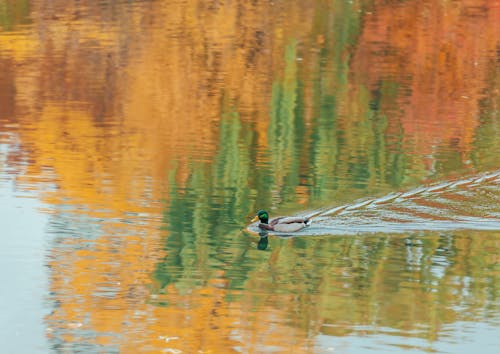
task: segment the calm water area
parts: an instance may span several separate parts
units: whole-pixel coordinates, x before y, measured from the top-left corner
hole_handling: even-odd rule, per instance
[[[465,353],[498,353],[500,345],[500,0],[437,1],[415,0],[203,1],[115,0],[0,0],[0,353],[13,354],[64,353]],[[250,221],[261,208],[273,215],[313,216],[311,226],[294,234],[262,234]]]

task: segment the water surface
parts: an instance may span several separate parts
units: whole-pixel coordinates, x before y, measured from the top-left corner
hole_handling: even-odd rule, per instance
[[[495,2],[349,1],[270,2],[248,1],[108,1],[5,1],[0,4],[0,178],[2,299],[0,342],[12,353],[107,352],[233,353],[345,353],[412,352],[467,353],[476,348],[491,354],[500,346],[499,285],[500,214],[499,205],[500,8]],[[319,213],[311,228],[296,237],[269,236],[265,240],[247,230],[249,220],[259,208],[276,215]]]

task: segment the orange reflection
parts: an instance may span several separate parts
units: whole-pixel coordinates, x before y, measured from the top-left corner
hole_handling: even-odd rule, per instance
[[[398,94],[400,111],[387,111],[391,115],[400,117],[407,149],[434,160],[440,146],[452,145],[461,152],[463,162],[469,158],[481,114],[479,102],[489,94],[484,87],[494,72],[494,54],[498,47],[500,10],[497,1],[468,1],[453,4],[449,3],[409,1],[395,6],[386,5],[383,1],[375,2],[374,9],[367,13],[355,55],[354,70],[358,82],[367,82],[371,90],[380,86],[381,81],[398,83],[401,88],[409,86]],[[397,120],[389,119],[389,129],[398,134]],[[381,106],[381,110],[391,110],[390,106]],[[497,89],[494,95],[498,96]]]
[[[321,1],[306,5],[286,1],[264,2],[237,1],[222,5],[205,1],[141,2],[134,4],[105,4],[32,1],[32,27],[14,32],[0,32],[0,70],[6,73],[0,80],[0,130],[15,133],[22,149],[10,152],[9,160],[18,167],[18,184],[41,189],[42,200],[52,207],[54,221],[67,215],[100,225],[97,239],[64,237],[51,256],[51,290],[58,305],[47,321],[65,342],[80,341],[78,328],[100,334],[94,343],[119,346],[122,352],[136,352],[136,345],[154,351],[169,347],[189,352],[225,352],[244,343],[252,348],[279,346],[293,338],[282,352],[312,352],[309,329],[316,333],[324,318],[346,322],[338,335],[348,333],[351,323],[371,323],[359,313],[354,320],[349,302],[334,304],[299,303],[301,309],[320,324],[312,325],[289,309],[263,304],[257,319],[245,300],[227,301],[227,279],[213,279],[186,295],[170,285],[163,296],[153,294],[151,274],[164,253],[160,228],[162,204],[170,189],[166,176],[172,170],[177,187],[184,188],[193,172],[193,161],[211,162],[219,149],[219,124],[227,107],[232,107],[256,130],[256,161],[269,161],[268,151],[276,137],[269,135],[269,108],[275,81],[291,92],[292,102],[285,108],[294,113],[299,80],[303,86],[305,123],[316,120],[318,95],[338,94],[339,130],[345,131],[346,156],[354,158],[376,138],[366,133],[365,123],[371,94],[384,81],[405,86],[410,93],[398,91],[399,112],[392,112],[383,99],[380,107],[390,115],[386,133],[403,137],[406,149],[421,156],[434,154],[438,145],[455,144],[466,161],[478,126],[479,102],[492,69],[485,53],[497,51],[500,17],[498,2],[442,3],[407,1],[395,6],[375,1],[371,10],[364,12],[358,40],[338,49],[338,63],[331,60],[324,65],[348,67],[347,72],[328,77],[318,93],[314,93],[313,66],[323,64],[317,54],[338,34],[316,17],[323,9]],[[439,322],[426,314],[419,314],[412,304],[434,298],[406,289],[387,299],[387,314],[410,308],[408,320],[394,327],[412,328],[413,320],[429,323]],[[383,261],[375,271],[372,297],[383,297],[390,285],[383,283]],[[325,277],[324,292],[341,290],[345,283]],[[310,151],[303,151],[296,172],[305,172]],[[308,203],[307,188],[296,186],[302,204]],[[297,44],[289,58],[289,70],[284,62],[290,43]],[[152,303],[156,296],[172,306],[162,307]],[[147,227],[140,225],[140,215],[150,215]],[[354,304],[360,308],[371,306],[370,298]],[[278,164],[276,176],[281,184],[285,174]],[[133,226],[123,220],[127,214],[135,214]],[[63,211],[60,206],[68,203],[72,209]],[[316,33],[322,24],[328,33]],[[337,173],[343,174],[348,167],[342,165]],[[361,2],[355,2],[354,10],[361,10]],[[94,218],[110,219],[99,224]],[[395,319],[385,315],[386,324]]]

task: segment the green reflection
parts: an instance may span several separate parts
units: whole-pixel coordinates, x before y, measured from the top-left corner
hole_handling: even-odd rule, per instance
[[[273,86],[271,104],[270,123],[268,135],[272,159],[275,190],[278,189],[280,197],[286,202],[294,199],[295,194],[294,189],[299,183],[300,149],[302,146],[301,141],[296,137],[303,136],[303,132],[299,131],[303,116],[296,116],[297,100],[297,54],[296,49],[297,43],[294,41],[286,47],[285,54],[285,63],[284,76],[282,82],[276,82]]]
[[[221,101],[221,115],[217,153],[212,161],[205,162],[193,161],[190,165],[190,176],[185,185],[179,186],[175,178],[177,171],[172,169],[170,176],[171,190],[165,214],[167,256],[155,275],[161,287],[171,283],[185,282],[187,287],[201,284],[210,277],[210,267],[217,267],[228,262],[226,255],[241,257],[249,243],[241,241],[240,229],[248,224],[248,217],[258,209],[273,207],[279,210],[297,210],[305,208],[296,204],[301,196],[295,191],[301,186],[308,199],[305,207],[331,205],[415,185],[420,179],[430,174],[421,158],[417,159],[404,146],[405,133],[401,119],[403,115],[400,98],[411,93],[397,81],[382,78],[375,88],[370,90],[363,83],[350,80],[352,54],[355,50],[360,33],[362,8],[360,4],[348,5],[340,0],[334,3],[335,12],[318,7],[311,36],[315,38],[321,35],[325,40],[317,56],[311,59],[312,71],[306,73],[299,64],[302,54],[297,39],[289,39],[284,49],[282,71],[276,74],[270,98],[269,127],[267,133],[268,150],[262,151],[256,143],[258,134],[253,123],[242,119],[236,104],[225,99]],[[498,143],[496,137],[492,132],[499,121],[494,108],[497,101],[487,98],[481,103],[484,107],[483,124],[476,131],[476,148],[473,154],[479,170],[490,164],[493,168],[492,155],[487,149]],[[462,153],[452,141],[436,148],[436,161],[434,174],[441,176],[463,169]],[[306,102],[305,90],[311,88],[311,102]],[[259,154],[267,162],[255,165]],[[229,244],[234,244],[235,249],[222,251]],[[493,75],[491,87],[499,80]],[[309,115],[305,115],[309,104]]]
[[[362,27],[360,4],[349,6],[347,2],[336,1],[332,12],[318,7],[311,36],[325,38],[322,47],[309,59],[307,71],[300,63],[304,54],[296,38],[287,38],[282,55],[282,64],[273,81],[269,101],[269,125],[265,147],[257,145],[256,123],[243,118],[237,103],[222,100],[217,151],[212,161],[190,162],[190,178],[181,186],[175,178],[177,170],[172,170],[169,179],[170,193],[164,214],[166,256],[158,266],[154,276],[160,289],[171,283],[181,290],[206,286],[216,270],[224,269],[229,289],[245,290],[255,303],[264,302],[261,294],[294,295],[293,305],[286,315],[293,325],[308,329],[311,323],[344,323],[349,325],[322,329],[328,335],[347,335],[357,325],[389,327],[403,331],[414,330],[416,336],[435,341],[439,326],[459,320],[473,320],[487,312],[490,316],[497,308],[498,268],[490,250],[496,250],[497,233],[465,232],[417,233],[402,236],[386,234],[284,239],[269,237],[252,238],[240,232],[257,209],[270,208],[274,214],[354,201],[358,197],[371,196],[417,185],[426,177],[445,177],[451,173],[466,169],[462,151],[453,139],[435,147],[432,171],[407,137],[404,127],[405,109],[402,98],[408,98],[411,92],[405,84],[381,74],[375,85],[369,85],[360,73],[352,73],[352,62]],[[494,132],[498,130],[498,97],[488,97],[481,101],[481,125],[476,129],[472,155],[477,170],[497,168],[496,155],[489,150],[498,146],[498,139]],[[498,78],[493,75],[489,90],[497,86]],[[300,198],[307,200],[304,204],[297,205]]]
[[[490,74],[488,77],[486,93],[479,103],[479,114],[480,124],[477,129],[474,138],[474,149],[471,154],[474,166],[479,169],[493,169],[498,168],[498,153],[500,150],[500,141],[499,137],[500,125],[500,96],[498,93],[498,87],[500,87],[500,67],[498,64],[500,58],[492,57],[489,64]]]
[[[13,30],[16,25],[21,24],[28,24],[32,22],[29,17],[30,13],[30,1],[26,0],[15,1],[9,0],[5,0],[0,2],[0,25],[2,29],[8,31]]]
[[[154,276],[160,288],[172,283],[182,290],[203,284],[209,279],[213,270],[219,269],[227,263],[232,263],[248,246],[243,237],[241,231],[248,221],[248,211],[251,207],[250,188],[248,182],[251,178],[250,151],[247,147],[253,140],[254,131],[240,122],[239,115],[229,106],[221,121],[220,129],[221,143],[213,163],[193,162],[191,166],[193,171],[184,188],[179,188],[175,179],[176,170],[172,171],[170,177],[171,192],[169,198],[169,204],[164,214],[165,228],[168,232],[166,240],[167,257],[158,266]]]

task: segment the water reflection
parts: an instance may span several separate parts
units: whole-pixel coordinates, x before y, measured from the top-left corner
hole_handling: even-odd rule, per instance
[[[494,171],[461,179],[437,183],[402,192],[392,192],[387,195],[376,198],[367,198],[331,208],[324,208],[310,212],[304,211],[295,217],[311,219],[312,226],[292,232],[277,228],[271,231],[275,235],[296,237],[310,235],[340,235],[360,233],[389,232],[429,231],[466,229],[477,230],[500,230],[500,211],[498,202],[500,198],[500,171]],[[247,229],[252,232],[259,232],[261,228],[255,224],[250,224]]]
[[[21,190],[42,203],[47,227],[40,231],[46,238],[45,261],[49,287],[45,334],[53,351],[118,352],[156,351],[211,352],[322,352],[344,343],[346,351],[386,351],[392,348],[452,352],[458,347],[449,344],[459,335],[476,344],[499,344],[489,329],[498,325],[498,228],[480,231],[482,221],[467,230],[400,231],[405,210],[388,205],[365,214],[346,209],[356,200],[378,199],[442,182],[451,183],[498,170],[499,41],[498,6],[483,1],[455,2],[316,1],[302,2],[121,1],[117,2],[7,1],[0,8],[0,184],[8,180],[13,191]],[[277,215],[344,206],[345,214],[335,214],[337,222],[357,217],[380,225],[397,215],[395,229],[357,230],[332,237],[256,238],[241,232],[253,211],[264,208]],[[410,201],[426,211],[445,208],[450,219],[487,216],[498,219],[498,185],[489,183],[469,191],[455,188],[453,193],[432,194]],[[474,322],[484,329],[475,334],[456,327]]]
[[[262,250],[266,250],[268,246],[268,236],[269,236],[268,232],[264,231],[260,231],[259,234],[260,238],[257,245],[257,249]]]

